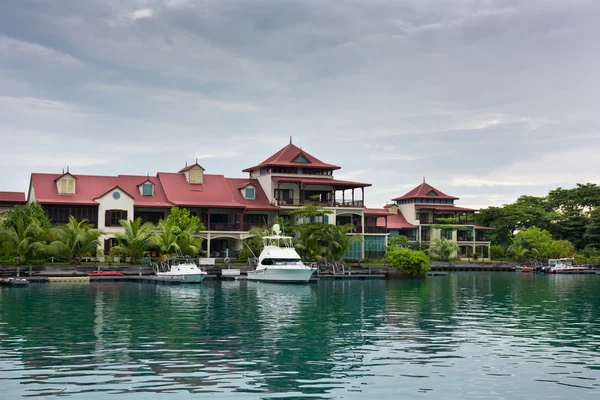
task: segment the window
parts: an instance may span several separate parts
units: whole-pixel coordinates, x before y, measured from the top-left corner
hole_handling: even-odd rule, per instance
[[[107,210],[105,213],[105,226],[109,227],[113,227],[120,226],[119,221],[122,220],[127,220],[127,211],[125,210]]]
[[[152,196],[153,194],[153,184],[149,182],[142,184],[142,195],[145,196]]]
[[[432,190],[426,195],[431,196],[438,196],[438,194],[433,190]]]
[[[255,199],[255,188],[253,187],[246,187],[245,190],[245,196],[243,196],[247,199]]]
[[[299,154],[293,161],[294,162],[303,163],[307,163],[309,162],[303,154]]]
[[[442,230],[441,232],[441,236],[446,239],[448,240],[452,240],[453,238],[453,231],[451,230]]]
[[[75,181],[73,178],[69,178],[65,177],[60,179],[60,186],[59,191],[60,189],[60,194],[74,194],[75,192]]]
[[[189,183],[192,184],[202,184],[203,182],[203,171],[199,168],[194,168],[189,171]]]
[[[119,200],[121,196],[120,197],[120,192],[116,191],[115,190],[112,194],[113,199],[115,200]]]

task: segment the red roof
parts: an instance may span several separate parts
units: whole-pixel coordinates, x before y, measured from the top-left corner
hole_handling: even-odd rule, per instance
[[[417,204],[417,206],[421,209],[427,209],[443,211],[479,211],[475,209],[459,207],[451,205],[423,205]]]
[[[175,205],[190,207],[210,207],[233,208],[243,208],[267,210],[277,210],[278,208],[270,204],[260,185],[256,179],[243,179],[226,178],[222,175],[218,175],[204,174],[203,184],[198,184],[192,185],[188,184],[183,174],[179,173],[159,173],[158,176],[169,201]],[[244,198],[238,188],[239,185],[244,182],[252,183],[255,188],[255,192],[256,198],[253,200]]]
[[[364,212],[365,216],[390,216],[394,214],[390,213],[387,209],[364,208]]]
[[[413,229],[417,227],[408,222],[400,211],[396,214],[389,213],[389,215],[387,218],[387,229]],[[385,227],[386,221],[382,218],[377,218],[377,227]]]
[[[425,198],[446,199],[457,200],[458,198],[447,195],[425,182],[423,183],[407,193],[403,196],[392,199],[394,201],[417,198]],[[438,195],[429,194],[433,192]]]
[[[289,144],[258,165],[243,170],[243,172],[250,172],[258,168],[273,166],[280,166],[287,167],[291,166],[296,167],[303,167],[320,168],[334,170],[340,169],[341,167],[334,165],[325,163],[291,143]],[[307,162],[301,162],[295,161],[298,156],[302,156]]]
[[[64,204],[87,205],[95,205],[99,204],[94,200],[105,194],[116,186],[134,198],[134,205],[138,207],[170,207],[173,205],[168,202],[160,182],[157,177],[123,175],[115,176],[77,175],[77,180],[75,194],[71,195],[59,195],[55,180],[63,174],[32,173],[31,178],[31,183],[33,187],[35,199],[42,204]],[[148,180],[154,184],[154,196],[144,196],[140,193],[138,185]]]
[[[123,192],[131,198],[133,199],[134,197],[124,189],[117,185],[114,186],[109,188],[102,193],[97,196],[97,197],[93,199],[96,200],[102,197],[108,193],[115,189],[118,189]],[[138,187],[141,185],[135,185]]]
[[[387,204],[383,206],[385,207],[383,208],[390,208],[394,206],[396,206],[396,204]]]
[[[181,173],[189,170],[196,166],[197,166],[204,171],[205,169],[200,165],[199,165],[197,161],[193,164],[185,167],[179,171],[177,172]]]
[[[16,203],[25,204],[26,202],[25,192],[18,192],[0,191],[0,202],[7,203]]]
[[[306,184],[326,185],[330,185],[342,189],[348,189],[360,187],[368,187],[373,185],[367,183],[355,182],[338,180],[327,178],[306,178],[300,175],[295,176],[278,176],[272,177],[272,180],[278,182],[300,182]]]

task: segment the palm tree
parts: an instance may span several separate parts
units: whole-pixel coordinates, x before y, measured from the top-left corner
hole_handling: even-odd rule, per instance
[[[162,254],[171,254],[176,253],[180,251],[180,247],[178,243],[178,235],[177,231],[179,230],[175,225],[173,221],[167,220],[161,220],[159,224],[153,237],[154,244],[157,246]]]
[[[119,222],[121,226],[125,229],[125,232],[116,234],[117,239],[124,252],[130,257],[130,263],[134,264],[138,258],[141,258],[146,250],[151,246],[153,242],[154,228],[152,224],[148,222],[142,224],[142,220],[138,217],[135,221],[121,220]]]
[[[16,258],[18,263],[33,259],[37,256],[42,256],[45,248],[48,231],[43,227],[34,219],[26,226],[23,218],[17,218],[12,226],[4,226],[0,232],[0,240],[5,253]]]
[[[309,261],[321,261],[323,258],[323,254],[326,252],[327,248],[321,245],[320,238],[321,230],[316,231],[309,225],[296,226],[299,235],[295,246],[302,258]]]
[[[80,258],[87,254],[91,254],[95,255],[97,250],[100,245],[99,238],[101,234],[99,230],[90,228],[87,218],[78,222],[73,216],[69,216],[69,221],[66,225],[60,226],[53,229],[53,234],[57,239],[52,241],[48,247],[49,252],[59,257],[63,257],[73,263],[79,262]]]
[[[432,240],[429,250],[430,253],[439,256],[441,261],[448,261],[452,255],[454,255],[458,250],[458,246],[456,243],[449,240],[445,238],[437,238]]]
[[[327,246],[327,258],[333,261],[340,261],[352,245],[353,241],[362,241],[362,235],[351,235],[349,234],[355,231],[355,227],[349,223],[345,225],[329,225],[327,229],[324,231],[322,239]]]
[[[176,243],[178,246],[182,255],[187,256],[193,257],[197,255],[201,249],[202,239],[195,236],[194,228],[191,227],[187,229],[180,232],[177,238],[177,242]]]

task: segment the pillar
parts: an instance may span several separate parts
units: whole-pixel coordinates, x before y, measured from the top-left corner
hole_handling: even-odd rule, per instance
[[[211,240],[211,234],[209,231],[207,234],[207,257],[210,257],[211,253],[211,246],[210,248]]]

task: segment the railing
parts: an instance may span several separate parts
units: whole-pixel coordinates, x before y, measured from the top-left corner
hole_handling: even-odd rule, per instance
[[[239,231],[239,224],[221,223],[211,223],[209,224],[208,225],[208,230],[211,231]]]
[[[367,233],[387,233],[387,229],[385,227],[373,226],[365,226],[364,232]]]
[[[316,201],[308,199],[289,199],[285,200],[277,200],[277,205],[282,206],[287,206],[310,205],[315,205],[325,207],[363,207],[364,202],[362,200],[348,201]]]

